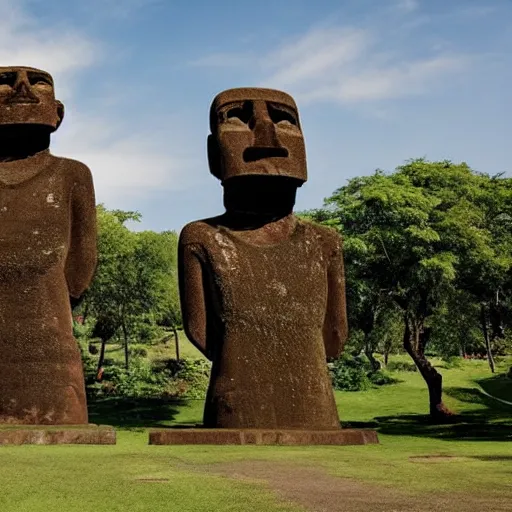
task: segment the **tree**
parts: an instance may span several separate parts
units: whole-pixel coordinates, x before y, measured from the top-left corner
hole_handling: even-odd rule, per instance
[[[395,173],[387,175],[379,169],[371,176],[354,178],[328,198],[323,209],[307,213],[311,217],[338,228],[344,237],[346,254],[350,261],[347,265],[347,275],[354,271],[354,278],[362,284],[352,284],[356,298],[348,297],[368,311],[370,320],[376,306],[383,297],[388,297],[401,309],[404,326],[403,346],[415,363],[426,383],[429,391],[430,414],[432,418],[441,420],[451,413],[442,402],[442,376],[430,363],[426,356],[426,348],[431,338],[434,316],[459,289],[470,288],[470,282],[478,282],[482,288],[495,290],[497,281],[491,285],[492,278],[503,278],[511,268],[506,255],[507,250],[485,225],[486,213],[496,210],[490,185],[491,177],[474,172],[464,163],[456,165],[449,162],[429,162],[417,158],[397,168]],[[505,188],[503,202],[508,204],[510,188]],[[476,289],[471,292],[478,295]]]
[[[439,198],[441,202],[433,217],[442,240],[457,257],[457,289],[470,293],[474,301],[479,304],[477,315],[484,338],[489,366],[494,373],[494,363],[492,346],[495,339],[504,337],[503,324],[505,304],[510,296],[510,271],[512,267],[512,180],[505,178],[500,174],[493,176],[473,171],[464,163],[457,165],[447,162],[434,163],[417,160],[398,168],[399,172],[406,175],[414,186],[423,188],[428,194]]]
[[[129,368],[129,354],[128,345],[130,337],[144,318],[149,319],[162,315],[167,307],[177,307],[170,297],[177,296],[177,273],[176,269],[177,255],[177,235],[172,232],[157,233],[149,231],[131,232],[124,224],[128,220],[140,221],[139,212],[107,211],[102,204],[97,206],[98,225],[98,265],[93,282],[84,301],[94,317],[108,329],[97,327],[101,332],[108,331],[109,337],[120,331],[123,339],[125,358],[125,366]]]

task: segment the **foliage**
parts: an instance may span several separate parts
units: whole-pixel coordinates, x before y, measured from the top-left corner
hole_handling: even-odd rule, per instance
[[[336,360],[328,364],[328,366],[334,389],[346,391],[364,391],[376,386],[389,385],[398,381],[382,370],[373,371],[372,367],[367,359],[362,356],[352,356],[349,354],[345,354]]]
[[[441,377],[426,359],[427,347],[435,338],[437,351],[452,355],[462,345],[461,336],[469,332],[474,343],[482,303],[492,325],[491,302],[499,300],[500,307],[505,308],[511,290],[512,262],[512,179],[472,171],[465,163],[455,164],[448,161],[434,162],[419,159],[409,161],[390,175],[378,169],[373,175],[354,178],[328,198],[323,209],[306,212],[305,217],[339,229],[344,239],[348,308],[352,327],[365,332],[365,351],[370,354],[377,346],[372,333],[376,330],[379,311],[390,307],[390,302],[400,309],[404,327],[403,334],[404,347],[421,370],[429,388],[432,414],[446,415],[441,399]],[[466,314],[471,315],[471,322],[454,323],[461,294],[465,294]],[[442,323],[453,328],[449,336],[443,336],[442,330],[435,328]]]
[[[450,356],[445,359],[444,360],[444,367],[449,369],[454,368],[461,368],[463,364],[463,359],[457,356]]]
[[[143,347],[138,346],[131,348],[132,363],[129,369],[115,364],[105,365],[101,382],[96,382],[96,366],[88,354],[82,354],[84,361],[84,367],[89,396],[97,397],[150,398],[164,398],[175,397],[200,399],[205,397],[209,381],[210,363],[204,360],[191,360],[183,359],[179,361],[171,359],[152,362],[146,358],[147,350]]]
[[[99,204],[97,208],[98,230],[98,265],[92,285],[87,292],[81,308],[96,320],[110,325],[109,336],[116,334],[122,335],[125,346],[125,363],[128,368],[129,355],[128,342],[134,338],[148,342],[158,335],[157,322],[164,316],[172,317],[175,321],[179,321],[179,310],[177,276],[177,234],[171,231],[157,233],[150,231],[132,232],[123,224],[128,220],[139,221],[141,216],[138,212],[109,211]]]
[[[192,399],[204,399],[208,388],[211,368],[211,363],[204,359],[182,359],[178,361],[175,359],[170,359],[167,364],[175,381],[179,384],[180,396],[186,397]]]
[[[413,362],[409,362],[400,360],[393,360],[395,361],[390,361],[386,367],[388,371],[401,372],[417,372],[418,370],[417,366]]]

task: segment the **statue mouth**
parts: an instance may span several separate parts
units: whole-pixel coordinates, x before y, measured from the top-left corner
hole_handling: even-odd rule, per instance
[[[279,157],[280,158],[286,158],[290,155],[287,149],[282,147],[262,147],[252,146],[245,149],[243,153],[243,158],[244,162],[252,162],[267,158]]]
[[[23,96],[17,95],[6,100],[6,103],[23,104],[35,104],[41,102],[37,98],[29,96],[21,95]]]

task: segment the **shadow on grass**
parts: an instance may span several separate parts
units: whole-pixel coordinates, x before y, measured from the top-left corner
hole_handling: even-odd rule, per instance
[[[171,428],[169,424],[175,417],[179,411],[179,407],[186,404],[186,400],[176,399],[146,398],[88,398],[89,414],[89,421],[96,424],[109,425],[119,428],[133,429],[148,428]]]
[[[512,402],[512,379],[508,378],[506,374],[499,374],[494,376],[482,379],[476,381],[482,388],[485,391],[491,395],[506,401]],[[506,404],[503,405],[506,407]]]
[[[485,395],[475,388],[450,387],[452,388],[445,388],[444,393],[463,402],[474,404],[482,404],[484,408],[473,411],[468,411],[450,418],[443,424],[433,423],[428,415],[414,414],[376,417],[371,422],[342,422],[343,428],[365,428],[374,429],[383,434],[402,436],[426,437],[451,440],[512,441],[512,407],[501,403]]]

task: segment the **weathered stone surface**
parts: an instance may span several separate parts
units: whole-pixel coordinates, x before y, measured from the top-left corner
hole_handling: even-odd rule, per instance
[[[116,432],[113,427],[105,426],[84,425],[68,426],[57,426],[57,425],[45,427],[37,426],[30,427],[25,425],[0,426],[0,445],[12,445],[33,444],[44,445],[67,444],[81,444],[112,445],[116,444]]]
[[[87,424],[88,418],[81,355],[72,331],[71,301],[76,302],[90,284],[96,265],[96,218],[94,190],[90,170],[80,162],[54,156],[49,152],[50,134],[58,128],[64,115],[63,105],[55,99],[52,76],[45,72],[31,67],[0,68],[0,424]]]
[[[204,416],[204,426],[210,428],[235,428],[337,430],[340,425],[326,362],[326,357],[338,357],[347,336],[344,271],[341,239],[335,230],[300,220],[292,213],[297,189],[307,178],[304,140],[295,103],[288,94],[270,89],[241,88],[224,91],[214,99],[210,114],[211,134],[208,139],[209,170],[222,181],[226,211],[223,215],[190,223],[181,231],[179,246],[180,293],[184,325],[188,337],[213,363]]]
[[[213,429],[177,429],[153,430],[149,432],[149,445],[158,445],[204,444],[213,445],[339,445],[352,445],[375,444],[379,442],[376,431],[370,430],[355,430],[349,429],[331,430],[286,430],[274,429],[270,430],[264,429]]]

